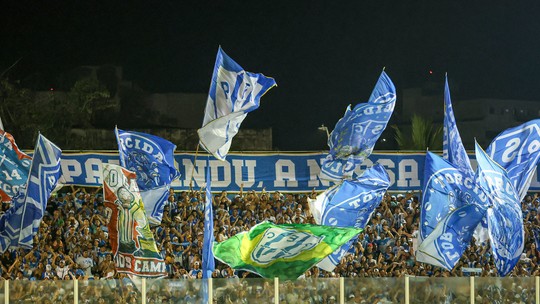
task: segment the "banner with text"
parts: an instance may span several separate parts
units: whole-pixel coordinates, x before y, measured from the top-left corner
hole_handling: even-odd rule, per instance
[[[319,179],[320,164],[326,153],[304,153],[265,153],[241,154],[229,153],[226,161],[211,159],[199,155],[195,161],[195,153],[176,153],[174,156],[177,167],[182,175],[170,185],[176,191],[189,189],[190,183],[197,190],[204,187],[206,179],[206,167],[210,165],[210,174],[212,174],[212,190],[218,192],[224,190],[232,192],[239,191],[242,184],[245,190],[259,190],[293,192],[309,192],[314,188],[321,191],[326,189],[331,183]],[[388,191],[421,191],[421,179],[423,175],[425,153],[373,153],[357,170],[356,175],[360,174],[367,168],[378,162],[385,167],[389,175],[391,185]],[[108,163],[119,164],[118,153],[97,153],[63,153],[61,165],[65,183],[86,186],[98,186],[102,184],[101,169],[101,163]],[[539,166],[535,171],[529,191],[533,192],[540,191]],[[474,169],[477,165],[473,155],[469,155]]]

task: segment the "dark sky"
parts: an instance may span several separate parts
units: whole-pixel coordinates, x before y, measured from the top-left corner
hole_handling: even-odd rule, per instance
[[[5,68],[22,56],[21,61],[11,73],[10,78],[23,78],[34,73],[52,74],[81,65],[116,64],[124,67],[125,77],[150,92],[207,92],[217,49],[219,45],[246,70],[274,77],[279,85],[262,98],[261,107],[246,118],[243,127],[273,127],[274,145],[283,150],[299,150],[324,148],[324,139],[316,129],[322,122],[332,128],[343,113],[347,105],[366,101],[383,66],[398,88],[398,104],[402,89],[421,85],[428,80],[442,82],[446,71],[454,85],[453,100],[478,97],[508,98],[537,100],[540,89],[540,1],[513,1],[520,4],[500,4],[496,1],[290,1],[3,1],[0,11],[0,69]]]

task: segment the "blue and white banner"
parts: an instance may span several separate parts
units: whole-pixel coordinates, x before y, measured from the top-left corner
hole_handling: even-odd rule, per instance
[[[24,196],[19,196],[14,199],[13,207],[4,215],[5,219],[1,221],[0,225],[3,225],[1,232],[0,243],[0,251],[4,251],[10,246],[31,249],[33,245],[33,237],[37,232],[45,211],[48,199],[52,191],[55,187],[61,174],[60,167],[61,150],[51,142],[40,134],[38,138],[31,165],[27,183]]]
[[[31,161],[31,157],[19,150],[12,135],[0,129],[0,197],[2,201],[9,202],[18,192],[20,187],[24,185],[27,181]]]
[[[270,89],[277,84],[274,79],[266,77],[261,74],[251,73],[246,71],[224,52],[220,46],[216,59],[209,94],[207,101],[202,128],[198,130],[201,145],[210,153],[220,160],[224,160],[229,150],[233,138],[237,133],[240,125],[248,113],[258,108],[260,103],[260,98]]]
[[[504,169],[487,155],[485,151],[476,142],[477,174],[477,182],[490,194],[489,196],[492,206],[488,210],[488,230],[495,263],[499,275],[504,276],[511,272],[518,261],[524,248],[524,234],[523,219],[520,200],[518,194]]]
[[[163,209],[168,199],[170,186],[173,180],[177,179],[180,175],[174,164],[174,153],[176,146],[172,143],[160,137],[140,132],[126,131],[115,129],[117,137],[119,150],[120,162],[123,167],[136,173],[137,177],[137,184],[144,203],[148,218],[151,224],[160,224],[163,214]]]
[[[470,176],[474,175],[470,161],[461,139],[457,126],[451,101],[449,85],[448,84],[448,79],[446,76],[445,83],[444,101],[445,103],[444,126],[443,131],[443,158],[458,168],[465,174]]]
[[[320,215],[320,219],[313,216],[317,224],[330,226],[364,228],[375,210],[379,205],[390,184],[388,175],[382,165],[377,164],[364,172],[364,174],[355,180],[345,180],[338,188],[330,188],[328,192],[336,194],[332,194],[323,193],[324,198],[320,204],[321,209],[316,210],[314,214]],[[317,266],[327,271],[333,271],[347,252],[352,244],[351,240],[333,253],[321,261]],[[312,206],[318,208],[318,204]]]
[[[240,191],[240,185],[244,183],[244,191],[253,189],[259,191],[265,187],[267,191],[300,192],[324,191],[333,183],[319,179],[320,165],[326,154],[303,152],[289,153],[281,152],[273,153],[230,153],[226,161],[221,161],[214,159],[208,160],[200,154],[195,161],[195,153],[176,153],[174,156],[177,168],[182,173],[181,177],[173,182],[171,186],[175,191],[189,190],[190,181],[194,187],[200,188],[204,187],[206,178],[206,169],[209,165],[212,176],[212,185],[213,191],[222,191],[235,192]],[[422,190],[422,182],[424,169],[425,153],[374,153],[357,168],[353,177],[361,175],[363,171],[377,163],[384,166],[389,176],[391,185],[389,191],[401,192]],[[102,185],[101,169],[102,163],[119,164],[118,153],[109,153],[89,152],[87,153],[63,153],[61,162],[63,177],[68,185],[97,186]],[[536,168],[529,191],[540,191],[540,168]],[[470,155],[473,160],[475,155]]]
[[[520,200],[524,198],[528,190],[531,180],[534,184],[533,176],[538,173],[538,164],[540,160],[540,119],[536,119],[528,122],[517,127],[506,130],[500,134],[492,141],[487,150],[489,156],[506,170],[509,178],[518,192]]]
[[[474,230],[485,215],[485,209],[475,204],[467,204],[452,211],[443,218],[443,219],[419,246],[417,251],[422,254],[423,260],[421,262],[427,263],[450,270],[456,265],[464,251],[470,243]]]
[[[343,117],[337,123],[331,134],[328,142],[330,149],[328,156],[324,160],[321,172],[321,178],[337,182],[344,179],[351,179],[356,168],[360,164],[371,154],[376,142],[384,130],[394,110],[396,99],[396,91],[394,85],[386,73],[383,71],[380,76],[370,97],[367,103],[361,103],[355,106],[353,110],[348,107]]]

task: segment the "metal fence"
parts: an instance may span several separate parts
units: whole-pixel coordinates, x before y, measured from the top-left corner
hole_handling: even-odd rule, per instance
[[[518,277],[510,278],[488,277],[435,278],[431,277],[405,277],[403,278],[337,278],[331,279],[319,278],[301,279],[294,281],[285,281],[261,279],[220,279],[198,280],[193,279],[177,280],[160,279],[118,280],[29,281],[7,280],[0,284],[0,292],[4,303],[179,303],[202,303],[213,297],[213,303],[374,303],[532,303],[540,303],[540,277]]]

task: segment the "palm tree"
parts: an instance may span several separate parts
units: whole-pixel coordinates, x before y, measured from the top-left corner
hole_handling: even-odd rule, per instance
[[[395,138],[400,150],[413,150],[424,151],[429,148],[431,150],[442,150],[442,126],[437,126],[431,121],[415,114],[411,120],[411,132],[403,132],[398,126],[394,125],[392,127],[395,132]]]

